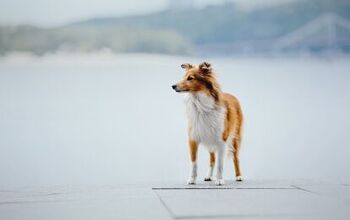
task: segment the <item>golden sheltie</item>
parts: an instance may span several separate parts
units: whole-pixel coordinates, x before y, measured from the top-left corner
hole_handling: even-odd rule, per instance
[[[232,153],[233,157],[236,179],[236,181],[242,181],[240,168],[239,153],[243,120],[243,114],[238,99],[231,95],[222,92],[211,66],[208,62],[204,62],[198,65],[184,64],[180,66],[186,71],[183,79],[171,87],[177,92],[182,92],[186,93],[186,108],[189,126],[188,130],[189,140],[188,139],[191,164],[190,176],[188,180],[188,184],[195,184],[197,176],[197,150],[199,145],[203,145],[209,152],[209,168],[207,177],[203,180],[208,181],[213,181],[213,170],[216,160],[217,162],[216,185],[224,185],[223,170],[224,160],[227,152]]]

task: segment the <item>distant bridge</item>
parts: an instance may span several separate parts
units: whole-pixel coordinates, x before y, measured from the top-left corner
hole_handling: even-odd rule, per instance
[[[304,49],[327,50],[338,50],[347,46],[350,50],[350,21],[340,16],[333,13],[325,13],[294,31],[278,39],[274,44],[274,49],[278,50],[293,49]]]
[[[204,55],[220,55],[243,54],[251,55],[258,54],[270,54],[293,53],[305,52],[316,53],[332,52],[341,53],[350,53],[350,20],[347,19],[333,13],[325,13],[316,18],[297,29],[281,37],[265,39],[261,40],[235,41],[224,43],[217,43],[201,45],[197,49],[198,53]]]

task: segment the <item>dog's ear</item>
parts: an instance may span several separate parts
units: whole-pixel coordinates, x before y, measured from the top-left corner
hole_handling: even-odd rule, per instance
[[[181,67],[182,68],[186,70],[193,68],[193,65],[188,63],[184,63],[186,64],[182,64]]]
[[[212,70],[211,64],[210,64],[207,62],[202,62],[204,63],[199,64],[199,69],[201,70],[202,74],[209,74],[213,71]]]

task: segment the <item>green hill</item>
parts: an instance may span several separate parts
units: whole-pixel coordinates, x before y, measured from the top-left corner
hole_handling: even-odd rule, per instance
[[[0,27],[0,54],[4,54],[11,51],[28,51],[39,55],[49,52],[61,51],[78,52],[87,52],[99,50],[107,48],[114,52],[139,52],[156,53],[179,54],[191,54],[193,49],[191,43],[187,41],[184,37],[173,31],[159,30],[155,31],[143,28],[129,27],[92,27],[77,26],[73,27],[69,26],[47,29],[30,26],[24,26],[10,27]]]

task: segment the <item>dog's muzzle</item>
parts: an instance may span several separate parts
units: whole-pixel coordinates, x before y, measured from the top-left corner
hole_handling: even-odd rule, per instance
[[[177,85],[172,85],[172,90],[173,88],[176,92],[180,92],[180,90],[178,90]]]

